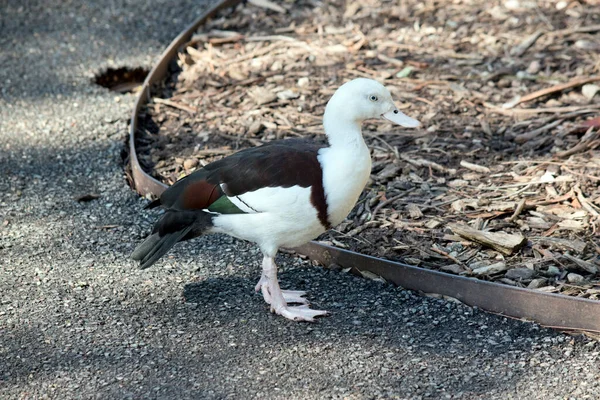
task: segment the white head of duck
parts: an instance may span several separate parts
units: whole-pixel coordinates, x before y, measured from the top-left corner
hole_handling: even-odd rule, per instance
[[[354,141],[355,134],[359,133],[362,122],[369,119],[383,118],[403,127],[413,128],[421,126],[420,122],[402,113],[395,104],[388,89],[377,81],[365,78],[358,78],[344,84],[338,88],[329,101],[326,107],[323,122],[325,130],[331,145],[341,142]]]

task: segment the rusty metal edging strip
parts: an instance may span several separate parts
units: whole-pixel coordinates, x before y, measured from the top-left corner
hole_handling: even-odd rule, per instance
[[[382,277],[388,281],[407,289],[444,295],[455,298],[468,305],[499,314],[534,321],[546,326],[566,329],[600,331],[600,302],[592,300],[526,289],[424,269],[361,254],[313,242],[295,249],[300,253],[327,266],[335,264],[360,271],[368,271]]]
[[[492,312],[516,318],[531,320],[546,326],[572,330],[600,331],[600,301],[567,296],[514,287],[415,267],[320,244],[314,241],[295,249],[300,253],[327,266],[335,264],[358,271],[369,271],[401,287],[422,292],[439,294],[455,298],[468,305]],[[150,100],[150,85],[162,80],[167,74],[169,62],[174,58],[181,45],[187,42],[197,29],[221,9],[239,4],[242,0],[222,0],[209,9],[178,36],[174,40],[163,53],[160,59],[146,78],[136,102],[130,123],[129,144],[129,161],[134,187],[141,195],[160,195],[167,186],[143,171],[139,163],[135,147],[135,136],[138,125],[138,116],[142,108]]]

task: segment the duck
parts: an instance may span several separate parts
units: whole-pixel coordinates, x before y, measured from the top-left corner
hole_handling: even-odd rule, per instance
[[[293,321],[314,322],[315,318],[328,315],[327,311],[310,308],[305,291],[282,290],[279,284],[275,257],[280,248],[294,248],[310,241],[343,221],[355,205],[370,176],[372,159],[361,130],[362,122],[371,119],[383,119],[407,128],[419,128],[420,122],[401,112],[395,104],[388,89],[377,81],[365,78],[358,78],[346,82],[337,89],[327,103],[323,117],[323,126],[327,140],[326,144],[300,139],[284,139],[245,149],[204,166],[173,184],[145,208],[163,207],[165,211],[155,224],[151,234],[132,252],[131,259],[138,261],[142,270],[152,266],[176,244],[206,234],[219,233],[255,243],[262,253],[262,273],[254,289],[261,293],[271,312]]]

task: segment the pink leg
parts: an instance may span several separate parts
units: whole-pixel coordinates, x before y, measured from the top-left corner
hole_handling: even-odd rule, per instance
[[[328,315],[327,311],[313,310],[308,307],[308,301],[302,297],[306,292],[300,291],[281,291],[277,277],[277,267],[272,257],[263,257],[263,268],[261,277],[255,289],[262,292],[264,300],[271,306],[271,311],[286,318],[296,321],[305,321],[314,322],[314,317]],[[297,306],[289,306],[288,303],[300,303],[303,305]]]

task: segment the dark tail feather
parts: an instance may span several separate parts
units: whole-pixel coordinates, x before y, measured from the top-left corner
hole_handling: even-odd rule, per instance
[[[141,244],[140,243],[132,253],[130,258],[137,261],[141,261],[145,256],[147,254],[157,245],[160,240],[158,233],[149,235]]]
[[[154,200],[145,206],[144,209],[152,209],[160,206],[161,204],[161,202],[160,198]]]
[[[179,241],[186,235],[188,234],[192,227],[185,228],[185,230],[167,234],[164,236],[159,238],[155,245],[152,247],[140,261],[140,269],[146,269],[153,265],[158,259],[164,255]],[[157,235],[156,233],[151,236]]]
[[[170,250],[177,242],[190,239],[199,236],[207,230],[212,224],[212,218],[211,214],[201,211],[168,211],[158,222],[155,226],[153,233],[142,242],[134,251],[130,257],[134,260],[140,261],[140,268],[145,269],[153,265],[156,261]]]

